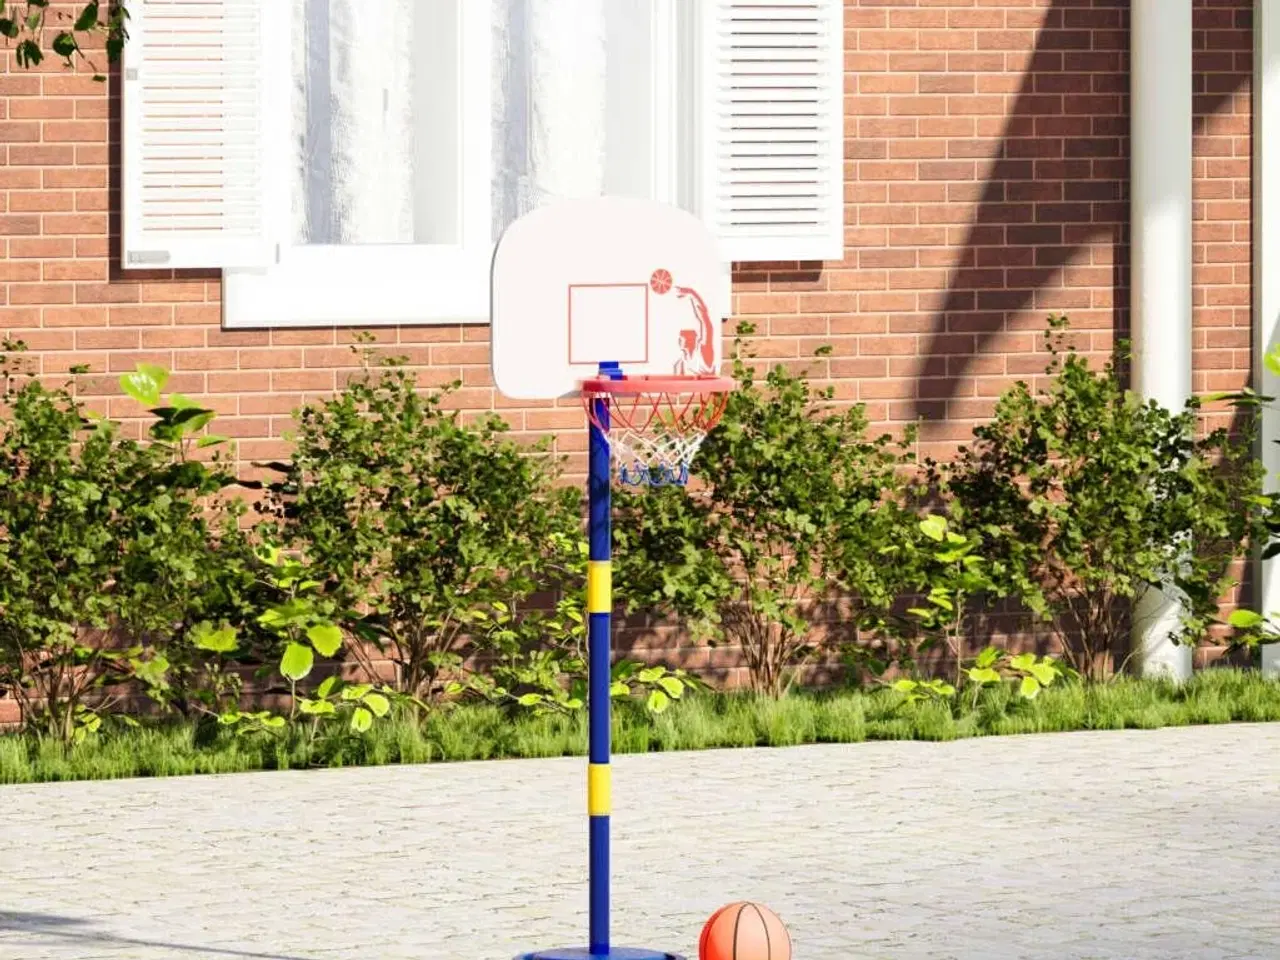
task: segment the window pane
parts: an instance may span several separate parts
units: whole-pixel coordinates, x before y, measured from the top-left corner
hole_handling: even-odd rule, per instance
[[[295,0],[294,115],[295,119],[294,232],[296,242],[319,244],[458,243],[460,176],[484,177],[491,185],[493,236],[522,213],[552,198],[609,194],[648,196],[651,188],[651,0],[491,0],[493,41],[492,165],[487,171],[458,168],[458,4],[477,0]]]
[[[303,243],[401,243],[414,241],[414,171],[415,115],[413,100],[415,61],[413,54],[415,0],[295,0],[295,64],[294,105],[296,154],[294,210],[294,238]]]
[[[492,193],[495,237],[518,216],[552,199],[609,195],[650,196],[652,175],[651,104],[652,0],[493,0],[495,33]]]

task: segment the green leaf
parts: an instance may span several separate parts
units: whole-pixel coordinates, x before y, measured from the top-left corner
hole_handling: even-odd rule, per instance
[[[1226,621],[1233,627],[1240,629],[1251,629],[1259,626],[1265,622],[1266,618],[1260,614],[1251,610],[1241,608],[1232,611]]]
[[[145,661],[138,661],[134,663],[134,673],[142,682],[151,686],[160,687],[166,685],[166,676],[170,666],[168,659],[161,654],[156,654],[152,659]]]
[[[340,678],[335,675],[330,675],[322,680],[318,686],[316,692],[317,696],[321,698],[326,698],[330,696],[341,682]]]
[[[649,695],[646,704],[648,710],[653,713],[659,714],[665,711],[669,706],[671,701],[667,694],[661,690],[652,690]]]
[[[942,610],[949,613],[954,611],[955,606],[950,597],[945,592],[935,591],[926,599],[932,604]]]
[[[1030,674],[1044,687],[1050,686],[1054,682],[1058,675],[1056,668],[1052,663],[1041,662],[1034,665],[1030,668]]]
[[[216,628],[210,623],[202,622],[192,629],[191,638],[194,645],[199,649],[217,653],[230,653],[237,648],[237,633],[236,628],[224,625]]]
[[[1036,655],[1033,653],[1025,653],[1010,658],[1009,665],[1012,669],[1020,671],[1029,671],[1036,662]]]
[[[168,379],[168,371],[156,365],[148,364],[138,364],[135,370],[120,377],[120,386],[126,394],[148,408],[157,406],[161,400],[161,392]]]
[[[342,641],[342,634],[340,629],[332,624],[322,623],[313,625],[306,632],[307,638],[321,655],[327,657],[333,657],[341,647]]]
[[[522,706],[529,707],[542,703],[544,699],[543,695],[531,692],[522,695],[517,699],[517,703]]]
[[[364,707],[357,707],[352,715],[350,726],[354,732],[362,734],[366,732],[371,728],[374,718],[372,713]]]
[[[1264,364],[1269,372],[1280,378],[1280,346],[1270,348],[1263,356]]]
[[[1025,699],[1030,700],[1035,698],[1039,693],[1042,688],[1040,682],[1033,676],[1026,676],[1022,678],[1019,688],[1020,695]]]
[[[214,434],[208,434],[199,438],[196,442],[196,447],[202,449],[224,444],[230,442],[230,438],[224,435]]]
[[[389,713],[390,707],[390,703],[387,697],[382,694],[376,693],[370,693],[364,697],[362,702],[378,717],[384,717]]]
[[[294,681],[298,681],[306,677],[312,669],[314,661],[314,654],[310,647],[291,641],[287,646],[280,663],[280,671],[287,678]]]
[[[88,31],[97,25],[99,14],[99,4],[98,0],[89,0],[82,9],[74,24],[74,30],[82,33]]]
[[[975,660],[975,665],[979,668],[989,668],[994,666],[1000,657],[1000,650],[993,646],[986,646],[979,654]]]
[[[618,661],[612,666],[611,674],[614,679],[627,679],[635,675],[641,666],[637,661],[627,659]]]
[[[55,54],[64,58],[69,58],[80,48],[74,36],[69,32],[64,31],[57,34],[51,43],[51,48]]]
[[[610,695],[615,698],[628,696],[631,692],[628,684],[624,681],[619,680],[611,682],[610,691]]]
[[[975,667],[968,670],[968,676],[970,680],[981,685],[992,684],[1000,682],[1001,678],[997,671],[989,667],[983,668]]]
[[[373,689],[371,684],[356,684],[347,686],[342,689],[341,696],[344,701],[348,701],[361,700]]]
[[[151,412],[160,420],[152,428],[152,433],[167,439],[173,439],[197,433],[216,417],[216,412],[195,407],[177,408],[171,406],[154,408]]]
[[[321,716],[332,715],[336,713],[336,706],[331,702],[327,700],[312,700],[305,698],[300,698],[299,703],[299,710],[306,715]]]
[[[658,683],[671,699],[680,699],[685,689],[685,685],[682,680],[674,676],[666,676],[661,678]]]
[[[935,514],[927,517],[919,522],[919,528],[926,536],[935,541],[940,542],[944,541],[947,530],[947,522],[945,518]]]
[[[18,45],[15,52],[15,57],[20,66],[27,68],[39,65],[44,60],[44,55],[38,43],[31,39],[24,39]]]
[[[909,693],[915,690],[918,685],[917,681],[906,678],[896,680],[891,687],[896,691],[904,693]]]

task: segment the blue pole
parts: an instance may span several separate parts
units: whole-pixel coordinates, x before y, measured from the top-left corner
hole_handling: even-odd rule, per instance
[[[676,954],[638,949],[611,949],[609,921],[610,897],[611,732],[610,727],[611,647],[611,457],[608,436],[610,422],[608,400],[594,399],[589,427],[588,514],[589,561],[587,575],[588,650],[588,725],[589,747],[588,780],[589,846],[589,944],[587,956],[618,960],[684,960]],[[516,960],[584,960],[581,948],[523,953]],[[617,379],[623,375],[617,363],[601,363],[599,376]]]
[[[611,610],[611,459],[608,439],[609,411],[607,400],[593,399],[594,422],[589,425],[588,533],[589,557],[587,592],[589,665],[588,690],[589,761],[588,776],[589,845],[589,948],[591,955],[608,956],[610,949],[609,910],[609,835],[611,804],[610,762]]]

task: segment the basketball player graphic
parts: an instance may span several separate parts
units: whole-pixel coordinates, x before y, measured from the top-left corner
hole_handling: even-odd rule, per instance
[[[679,299],[688,299],[692,310],[694,326],[680,331],[678,337],[680,357],[675,363],[673,372],[677,375],[707,375],[715,373],[714,329],[707,306],[697,291],[689,287],[674,285],[671,275],[667,270],[659,269],[652,274],[650,281],[651,290],[662,295],[673,289]]]

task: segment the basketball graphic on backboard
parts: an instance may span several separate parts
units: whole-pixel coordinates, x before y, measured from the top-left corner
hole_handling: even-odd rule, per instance
[[[723,270],[714,236],[698,218],[674,206],[626,198],[563,201],[535,210],[513,223],[498,242],[493,264],[491,296],[492,370],[496,386],[506,396],[518,399],[548,399],[575,394],[581,380],[595,376],[602,361],[618,363],[626,375],[710,375],[718,372],[721,358],[720,325],[727,305],[720,302]]]

